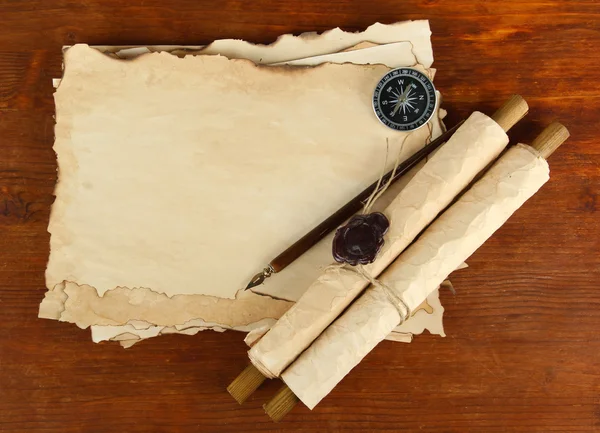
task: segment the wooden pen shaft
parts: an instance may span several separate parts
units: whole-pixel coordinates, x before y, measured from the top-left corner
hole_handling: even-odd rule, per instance
[[[446,141],[464,121],[461,122],[415,153],[397,167],[396,171],[392,170],[385,174],[380,182],[376,181],[334,213],[279,255],[269,263],[274,272],[278,272],[284,268],[309,249],[330,232],[340,225],[363,207],[365,202],[376,190],[379,183],[379,188],[377,192],[383,188],[387,183],[392,175],[394,175],[391,181],[392,184],[404,175],[434,150]]]
[[[362,192],[284,251],[269,263],[274,272],[279,272],[308,250],[330,232],[335,229],[363,207],[364,203],[373,193],[377,187],[378,182],[375,182]],[[516,124],[528,112],[528,106],[525,100],[519,95],[512,95],[491,117],[506,131]],[[392,183],[396,181],[447,140],[463,122],[462,121],[414,154],[397,167]],[[388,182],[393,170],[385,175],[380,183],[381,189]]]

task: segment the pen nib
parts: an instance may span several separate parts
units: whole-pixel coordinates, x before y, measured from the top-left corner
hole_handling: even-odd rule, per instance
[[[269,266],[265,268],[260,272],[255,275],[250,281],[244,290],[247,290],[262,284],[265,280],[267,278],[271,276],[274,271],[270,264]]]

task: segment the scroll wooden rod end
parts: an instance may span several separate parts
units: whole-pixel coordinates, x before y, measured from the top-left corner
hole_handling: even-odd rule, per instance
[[[284,385],[272,399],[267,403],[263,407],[268,416],[275,422],[281,421],[285,416],[288,413],[292,410],[299,401],[298,397],[294,394],[288,386]]]
[[[509,130],[528,113],[529,108],[527,103],[522,96],[515,94],[510,97],[491,117],[500,125],[505,132]]]
[[[266,378],[254,365],[250,364],[239,374],[227,388],[227,390],[230,394],[239,404],[243,404],[260,386],[264,382]]]
[[[530,145],[537,150],[543,158],[547,159],[557,148],[569,138],[570,134],[567,128],[559,122],[553,122],[545,128],[534,140]]]

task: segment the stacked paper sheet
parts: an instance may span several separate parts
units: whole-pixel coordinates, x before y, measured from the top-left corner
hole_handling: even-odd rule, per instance
[[[94,341],[115,340],[127,347],[140,340],[168,333],[194,334],[205,329],[250,331],[248,345],[261,336],[302,294],[332,260],[330,235],[284,270],[251,291],[242,291],[251,275],[377,178],[388,153],[406,158],[443,131],[439,111],[425,128],[409,133],[394,131],[379,123],[371,110],[371,96],[376,83],[389,69],[404,66],[416,67],[433,78],[430,30],[426,20],[387,25],[375,24],[359,34],[334,29],[322,34],[284,35],[271,45],[255,45],[239,40],[218,40],[205,47],[93,47],[78,45],[65,49],[65,76],[56,82],[56,142],[59,176],[50,222],[51,252],[46,275],[48,292],[40,307],[40,317],[75,323],[82,328],[91,327]],[[394,329],[389,339],[407,341],[425,329],[443,336],[442,312],[438,291],[433,292],[411,320]],[[410,174],[387,191],[374,208],[383,210],[410,179]]]

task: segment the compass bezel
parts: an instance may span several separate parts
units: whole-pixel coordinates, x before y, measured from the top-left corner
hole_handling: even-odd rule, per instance
[[[422,72],[415,68],[397,68],[386,73],[378,82],[373,92],[372,105],[375,114],[380,123],[392,129],[400,131],[414,131],[426,125],[433,116],[437,108],[438,100],[435,87],[432,81]],[[380,98],[385,86],[389,81],[403,76],[408,77],[415,78],[424,84],[425,92],[427,98],[426,109],[421,116],[414,121],[409,123],[400,123],[392,121],[383,110]],[[433,105],[429,104],[433,98]]]

